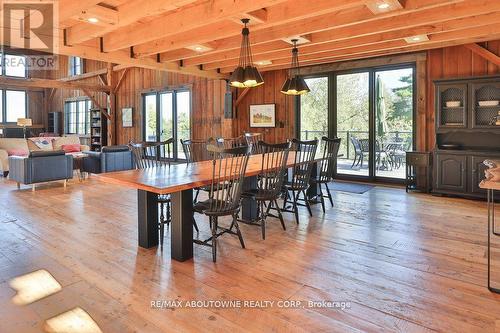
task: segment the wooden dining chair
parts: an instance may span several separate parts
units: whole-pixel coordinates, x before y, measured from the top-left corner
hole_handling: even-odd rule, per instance
[[[212,178],[208,200],[197,202],[194,206],[194,211],[206,215],[209,219],[212,236],[205,240],[194,240],[196,244],[208,246],[212,247],[212,256],[213,262],[216,262],[217,250],[217,238],[226,233],[238,236],[242,248],[246,248],[244,242],[238,223],[238,215],[241,205],[240,201],[245,173],[251,148],[247,146],[225,149],[211,144],[207,148],[213,157],[212,162]],[[229,228],[224,228],[219,225],[218,218],[224,216],[232,216],[232,222]]]
[[[132,143],[129,145],[133,153],[135,164],[137,169],[144,169],[156,167],[170,167],[170,162],[173,158],[173,146],[175,142],[173,138],[159,142],[150,142]],[[160,242],[161,247],[163,248],[165,224],[168,228],[171,222],[171,198],[169,194],[159,194],[157,200],[160,206],[159,226]],[[199,231],[198,227],[193,218],[193,225],[196,230]]]
[[[325,205],[324,198],[328,198],[333,208],[333,201],[331,193],[328,184],[333,181],[337,164],[337,158],[341,142],[341,138],[334,138],[322,137],[322,148],[320,166],[319,171],[317,177],[311,179],[311,183],[318,186],[319,190],[318,197],[320,201],[322,206],[323,212],[325,212]],[[328,194],[324,195],[322,187],[325,187],[327,193]]]
[[[188,163],[194,163],[203,161],[210,160],[210,157],[208,153],[207,148],[208,142],[204,140],[196,140],[192,139],[184,140],[180,140],[185,155]]]
[[[263,134],[261,133],[253,133],[245,132],[243,136],[244,136],[247,145],[251,147],[251,153],[252,155],[261,153],[261,150],[259,146],[259,142],[262,140]]]
[[[293,138],[291,152],[294,152],[294,164],[292,168],[291,180],[286,180],[284,184],[285,198],[281,211],[284,212],[294,213],[297,225],[299,223],[298,206],[305,206],[308,210],[310,216],[312,216],[312,212],[306,192],[310,185],[310,180],[316,151],[318,144],[318,140],[301,141]],[[289,200],[291,200],[292,204],[291,208],[286,207]],[[302,193],[303,199],[299,198]],[[304,202],[303,205],[300,201]]]
[[[250,197],[257,201],[259,209],[257,221],[245,222],[246,224],[260,225],[262,235],[262,239],[265,239],[266,220],[268,216],[274,217],[279,219],[284,230],[286,229],[282,215],[277,201],[281,194],[291,142],[275,144],[270,144],[260,141],[259,146],[262,152],[261,162],[261,170],[258,176],[257,187],[243,193],[243,197]],[[271,209],[277,211],[277,216],[270,214]]]

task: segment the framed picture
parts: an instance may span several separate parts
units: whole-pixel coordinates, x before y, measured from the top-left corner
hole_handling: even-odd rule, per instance
[[[275,104],[262,104],[258,105],[250,105],[250,113],[249,117],[250,121],[250,127],[253,128],[263,127],[268,128],[274,128],[276,125]]]
[[[133,108],[122,108],[122,127],[133,127]]]

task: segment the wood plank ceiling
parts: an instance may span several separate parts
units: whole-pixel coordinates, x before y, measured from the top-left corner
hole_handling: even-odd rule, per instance
[[[103,2],[94,0],[59,0],[61,37],[59,53],[115,63],[125,66],[134,66],[178,72],[214,78],[226,77],[238,63],[242,24],[238,20],[245,17],[251,18],[250,37],[255,63],[264,71],[289,67],[291,46],[285,39],[295,36],[301,36],[307,41],[300,46],[300,61],[302,66],[444,47],[453,45],[473,43],[500,38],[500,1],[496,0],[315,0],[304,3],[294,0],[110,0]]]

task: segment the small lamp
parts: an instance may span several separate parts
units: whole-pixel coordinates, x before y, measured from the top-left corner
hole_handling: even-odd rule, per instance
[[[18,118],[17,121],[17,126],[23,127],[23,132],[25,140],[26,138],[26,127],[31,127],[32,125],[32,119],[28,118]]]

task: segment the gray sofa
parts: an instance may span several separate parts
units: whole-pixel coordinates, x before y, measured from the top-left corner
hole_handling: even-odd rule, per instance
[[[85,153],[89,156],[84,158],[82,171],[84,172],[97,174],[117,171],[130,170],[134,168],[133,157],[132,153],[127,146],[123,145],[119,146],[111,146],[103,147],[101,152],[96,152],[90,151]]]
[[[73,156],[69,155],[66,155],[64,151],[61,150],[57,151],[31,151],[28,157],[9,156],[10,173],[9,176],[12,180],[16,181],[19,189],[20,184],[31,185],[33,190],[35,190],[35,184],[38,183],[53,181],[64,180],[64,186],[66,186],[66,181],[73,178]]]

